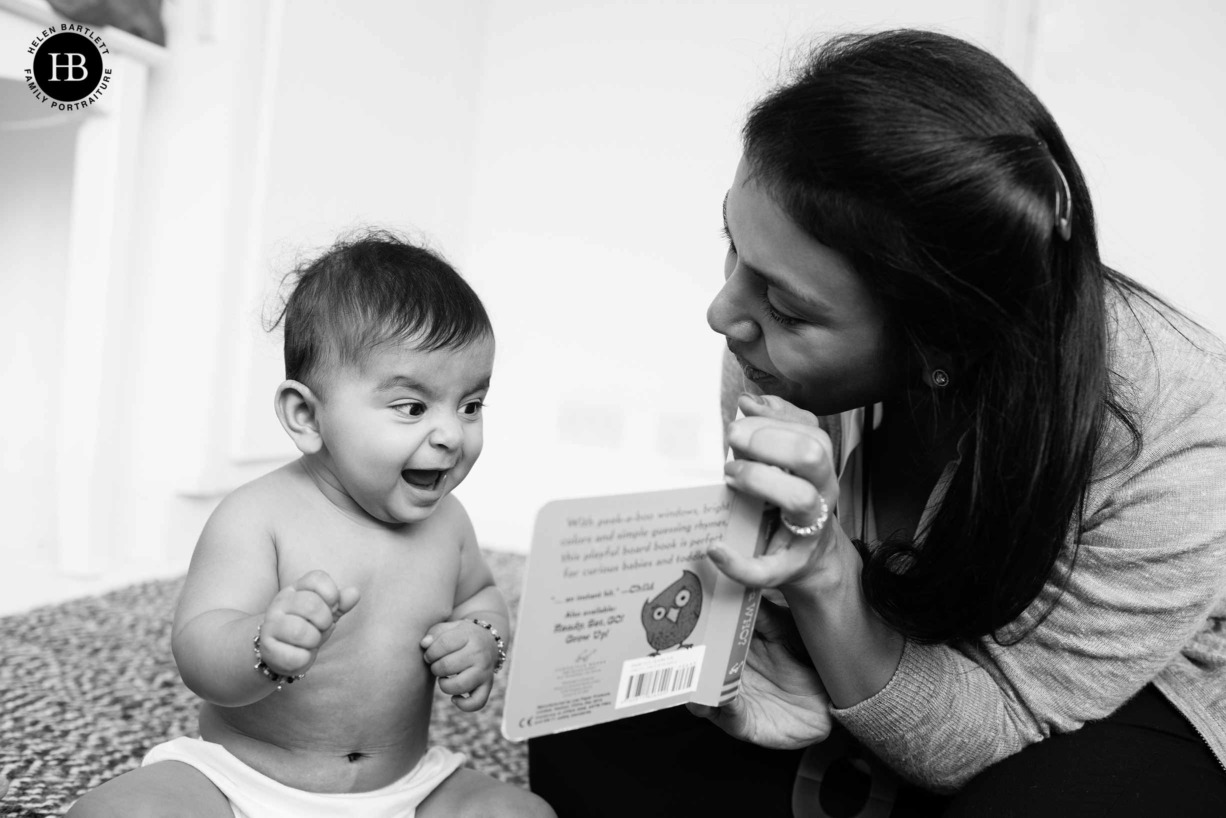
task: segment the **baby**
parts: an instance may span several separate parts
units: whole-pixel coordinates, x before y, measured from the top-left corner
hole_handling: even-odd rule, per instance
[[[453,494],[482,452],[482,408],[492,374],[495,341],[487,314],[473,290],[439,256],[386,234],[376,233],[336,245],[301,270],[283,312],[286,379],[275,392],[276,414],[302,457],[232,492],[216,509],[198,540],[174,621],[172,647],[183,681],[202,698],[198,738],[179,738],[153,748],[139,769],[116,778],[78,800],[69,815],[177,815],[309,818],[313,816],[554,815],[543,800],[461,766],[466,756],[426,742],[435,681],[464,712],[483,708],[505,657],[508,609],[484,561],[465,510]]]

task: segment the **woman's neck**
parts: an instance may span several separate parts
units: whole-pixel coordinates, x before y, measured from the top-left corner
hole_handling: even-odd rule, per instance
[[[926,395],[917,401],[898,400],[885,403],[882,424],[874,433],[874,450],[883,465],[910,470],[935,479],[949,462],[958,456],[958,444],[965,429],[964,424],[955,422],[947,408],[944,412]]]

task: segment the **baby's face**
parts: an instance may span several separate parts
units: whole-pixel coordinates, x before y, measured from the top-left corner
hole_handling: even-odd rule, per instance
[[[317,414],[324,446],[318,462],[330,472],[330,481],[368,514],[385,523],[410,523],[425,519],[466,476],[483,449],[482,404],[489,386],[494,358],[494,340],[485,337],[456,350],[423,351],[407,343],[380,347],[368,354],[362,367],[348,366],[333,374]]]

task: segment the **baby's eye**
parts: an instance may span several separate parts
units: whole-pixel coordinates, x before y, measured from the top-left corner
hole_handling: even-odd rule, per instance
[[[464,404],[461,408],[461,414],[471,418],[479,417],[484,405],[483,401],[478,400]]]
[[[423,415],[426,409],[425,404],[417,402],[411,402],[409,403],[397,404],[393,407],[400,413],[415,417]]]

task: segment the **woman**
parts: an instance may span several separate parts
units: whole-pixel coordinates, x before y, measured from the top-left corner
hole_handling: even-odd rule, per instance
[[[725,338],[749,388],[729,429],[728,485],[778,506],[781,523],[765,556],[749,561],[715,549],[709,555],[723,572],[749,585],[779,589],[788,611],[765,606],[741,697],[725,709],[694,708],[732,735],[759,745],[820,753],[834,723],[908,782],[953,798],[906,814],[993,815],[1219,815],[1226,809],[1226,353],[1218,340],[1099,259],[1090,196],[1063,136],[1045,108],[1001,62],[974,46],[941,34],[901,31],[837,39],[817,52],[800,75],[756,105],[744,129],[744,155],[724,203],[729,244],[724,286],[708,310],[709,324]],[[822,815],[828,807],[805,782],[803,760],[793,802],[798,815]]]

